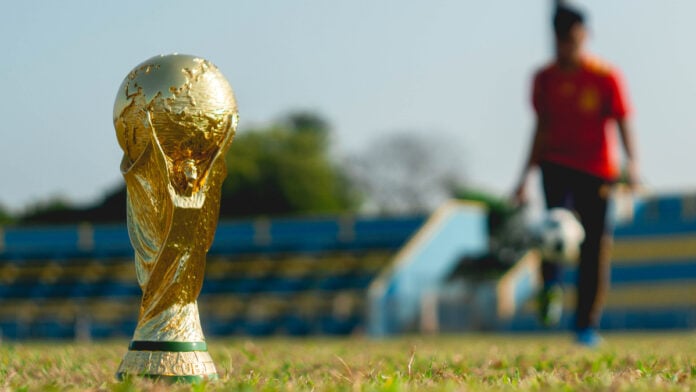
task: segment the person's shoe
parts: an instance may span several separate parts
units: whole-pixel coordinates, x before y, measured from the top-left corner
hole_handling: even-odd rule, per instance
[[[559,326],[563,310],[563,291],[560,285],[554,284],[543,288],[538,295],[538,303],[540,320],[543,326],[550,328]]]
[[[600,335],[595,329],[590,328],[587,328],[577,331],[576,336],[576,343],[582,346],[590,348],[595,348],[603,343],[603,339]]]

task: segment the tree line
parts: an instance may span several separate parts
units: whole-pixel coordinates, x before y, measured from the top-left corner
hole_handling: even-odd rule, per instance
[[[408,132],[389,134],[378,137],[361,151],[345,156],[332,155],[331,140],[332,132],[329,123],[319,115],[307,112],[291,113],[269,125],[245,129],[238,133],[226,157],[228,176],[223,184],[220,215],[221,219],[246,218],[258,216],[280,216],[351,213],[365,211],[386,214],[427,212],[447,198],[472,194],[466,183],[462,159],[464,151],[453,150],[451,143],[422,133]],[[22,213],[14,215],[0,208],[0,224],[67,224],[83,222],[104,223],[126,222],[126,186],[121,183],[105,195],[103,199],[90,206],[76,206],[62,199],[51,199],[29,207]],[[443,153],[443,147],[451,150]]]

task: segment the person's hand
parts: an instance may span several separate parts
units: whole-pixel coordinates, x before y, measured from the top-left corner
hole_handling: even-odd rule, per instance
[[[514,191],[512,197],[512,203],[517,206],[520,206],[526,204],[527,200],[526,187],[526,183],[522,180],[517,186]]]
[[[631,192],[635,193],[639,192],[641,186],[640,179],[639,171],[637,162],[635,160],[629,159],[626,164],[626,179],[628,187]]]

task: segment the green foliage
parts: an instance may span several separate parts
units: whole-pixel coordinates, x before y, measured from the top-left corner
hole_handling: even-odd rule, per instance
[[[491,211],[505,216],[513,214],[516,209],[509,200],[504,199],[489,192],[483,190],[472,188],[459,188],[454,193],[455,198],[468,201],[472,201],[482,203]]]
[[[462,150],[454,140],[435,137],[429,132],[400,132],[379,135],[345,163],[355,187],[365,195],[367,209],[382,213],[393,214],[418,212],[422,213],[431,211],[453,196],[452,190],[465,184],[465,165]]]
[[[65,198],[61,196],[56,196],[29,206],[26,213],[28,214],[40,212],[48,212],[63,211],[72,208],[70,202]]]
[[[0,225],[5,225],[13,223],[15,220],[14,216],[7,210],[1,205],[0,206]]]
[[[356,197],[352,194],[345,176],[342,171],[331,159],[329,152],[329,128],[321,118],[308,114],[297,114],[288,117],[285,121],[266,127],[240,132],[233,143],[227,156],[228,176],[223,186],[221,214],[227,216],[272,215],[302,213],[334,213],[349,210],[355,206]]]
[[[456,198],[461,200],[477,202],[485,205],[488,210],[488,215],[489,235],[494,236],[499,235],[505,224],[518,210],[516,206],[511,203],[508,199],[501,198],[486,191],[472,188],[459,188],[454,193]]]
[[[26,208],[20,219],[21,223],[45,223],[56,222],[61,223],[65,221],[69,222],[73,221],[77,222],[77,220],[80,209],[74,207],[66,198],[59,196],[55,196],[51,198],[34,204]]]

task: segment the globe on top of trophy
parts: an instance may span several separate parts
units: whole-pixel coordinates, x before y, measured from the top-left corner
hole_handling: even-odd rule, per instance
[[[190,55],[172,54],[152,57],[135,67],[124,79],[118,91],[114,106],[113,116],[118,142],[125,155],[124,165],[130,165],[138,159],[154,136],[168,159],[173,184],[181,194],[194,192],[199,183],[194,180],[196,168],[206,167],[210,160],[234,131],[237,123],[237,104],[231,87],[216,66],[204,59]]]

